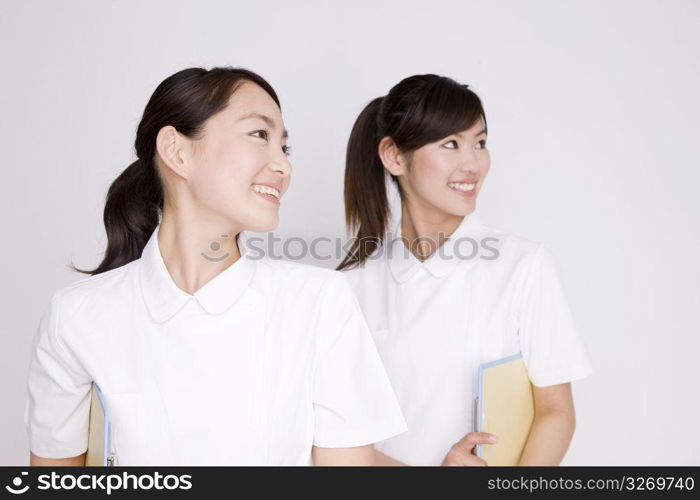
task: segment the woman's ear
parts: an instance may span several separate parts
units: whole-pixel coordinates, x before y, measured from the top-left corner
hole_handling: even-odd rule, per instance
[[[189,146],[187,138],[185,138],[172,126],[168,125],[160,129],[156,138],[156,149],[164,168],[168,169],[177,175],[186,179],[188,176],[186,159]]]
[[[390,172],[392,175],[397,176],[404,174],[406,166],[404,157],[392,139],[389,136],[382,138],[378,146],[378,154],[386,170]]]

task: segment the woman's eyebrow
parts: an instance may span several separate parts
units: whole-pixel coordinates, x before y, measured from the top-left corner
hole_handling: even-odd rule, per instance
[[[486,134],[486,129],[482,129],[482,130],[474,135],[474,137],[477,137],[483,134]],[[457,132],[456,135],[461,136],[459,137],[464,137],[464,132]]]
[[[266,115],[256,112],[251,112],[238,119],[237,121],[241,121],[254,118],[262,119],[273,131],[276,130],[276,125],[273,119],[272,119]],[[283,132],[283,138],[288,138],[288,131],[285,129]]]

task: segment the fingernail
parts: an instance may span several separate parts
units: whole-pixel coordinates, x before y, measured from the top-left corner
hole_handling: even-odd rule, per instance
[[[498,442],[498,437],[494,435],[490,435],[490,441],[492,441],[494,443]]]

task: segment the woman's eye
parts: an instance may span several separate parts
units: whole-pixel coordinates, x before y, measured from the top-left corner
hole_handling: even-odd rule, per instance
[[[254,132],[250,135],[262,134],[262,136],[257,136],[265,140],[267,140],[268,136],[268,132],[265,130],[259,130]]]
[[[486,140],[482,140],[477,143],[481,145],[481,149],[484,149],[486,146]]]
[[[282,147],[282,149],[285,155],[288,156],[291,154],[291,146],[286,145]]]
[[[443,145],[446,146],[449,144],[454,144],[454,147],[448,147],[448,149],[456,149],[457,147],[457,141],[453,140],[450,140]]]

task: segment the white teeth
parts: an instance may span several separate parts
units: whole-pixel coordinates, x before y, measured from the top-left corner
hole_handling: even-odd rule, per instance
[[[476,185],[476,184],[454,183],[448,183],[448,187],[462,191],[470,191],[474,189]]]
[[[269,194],[275,196],[278,200],[280,197],[280,192],[276,189],[271,187],[259,185],[254,185],[253,188],[254,191],[265,194]]]

